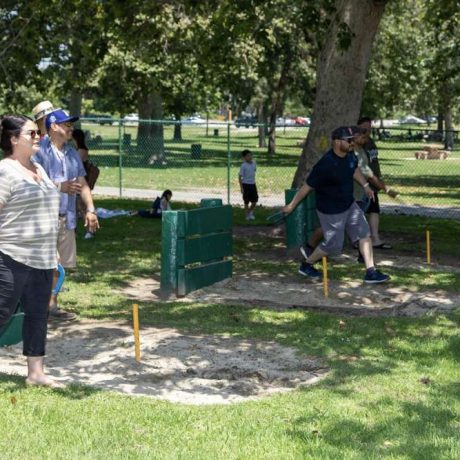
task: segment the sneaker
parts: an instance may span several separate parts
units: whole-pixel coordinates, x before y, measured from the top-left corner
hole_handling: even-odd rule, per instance
[[[366,274],[364,278],[364,282],[370,284],[374,284],[383,283],[389,280],[390,276],[383,273],[376,269],[370,271],[368,270],[367,269]]]
[[[249,219],[251,220],[255,220],[255,217],[253,212],[252,211],[249,215]]]
[[[252,220],[249,214],[247,214],[245,218],[246,220],[247,221]]]
[[[88,232],[84,235],[84,239],[86,240],[89,239],[94,238],[94,234],[90,232]]]
[[[300,266],[298,272],[300,274],[307,277],[312,278],[318,279],[322,278],[322,276],[321,272],[320,272],[314,268],[314,266],[305,262],[303,262]]]
[[[49,319],[51,320],[72,321],[76,319],[77,315],[73,313],[68,312],[62,309],[57,306],[55,306],[49,309]]]
[[[303,257],[306,259],[313,253],[314,249],[310,246],[307,244],[300,246],[300,251]]]

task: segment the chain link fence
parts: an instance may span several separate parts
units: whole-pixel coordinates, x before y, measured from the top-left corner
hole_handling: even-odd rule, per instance
[[[291,125],[276,127],[276,154],[269,157],[266,146],[259,147],[261,138],[258,126],[237,126],[233,123],[217,122],[132,121],[82,118],[81,127],[86,133],[91,158],[101,171],[95,190],[97,194],[147,198],[152,199],[166,189],[172,189],[176,201],[198,202],[205,197],[221,197],[226,204],[242,205],[238,180],[241,152],[245,149],[251,150],[257,163],[256,181],[262,206],[273,207],[284,205],[284,190],[290,188],[300,154],[308,132],[308,127]],[[373,129],[373,135],[378,147],[382,172],[386,183],[401,193],[395,201],[381,193],[382,211],[456,218],[460,218],[460,154],[458,132],[439,132],[432,126]]]

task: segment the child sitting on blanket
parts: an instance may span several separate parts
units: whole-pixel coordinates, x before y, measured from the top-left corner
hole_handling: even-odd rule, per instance
[[[161,218],[163,211],[171,210],[170,202],[172,197],[172,191],[168,189],[164,191],[161,197],[157,197],[152,204],[152,207],[148,210],[143,209],[139,210],[137,214],[142,217],[149,218]]]

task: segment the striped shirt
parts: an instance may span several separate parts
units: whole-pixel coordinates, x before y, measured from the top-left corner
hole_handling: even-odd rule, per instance
[[[55,268],[57,264],[58,215],[60,194],[55,186],[50,180],[41,166],[36,165],[43,179],[39,184],[26,173],[13,161],[6,159],[0,161],[0,251],[17,261],[27,266],[39,269],[48,269]]]

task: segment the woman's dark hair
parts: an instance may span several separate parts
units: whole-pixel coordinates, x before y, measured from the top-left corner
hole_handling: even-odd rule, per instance
[[[161,197],[162,199],[166,197],[168,195],[172,196],[172,191],[168,189],[164,191]]]
[[[12,137],[18,137],[20,134],[23,127],[27,121],[30,121],[30,118],[20,115],[5,115],[1,117],[0,128],[0,146],[3,151],[5,157],[12,155],[13,151],[13,146],[11,140]]]
[[[80,129],[74,129],[73,132],[72,136],[76,143],[78,149],[83,149],[88,150],[88,149],[85,142],[85,133]]]

